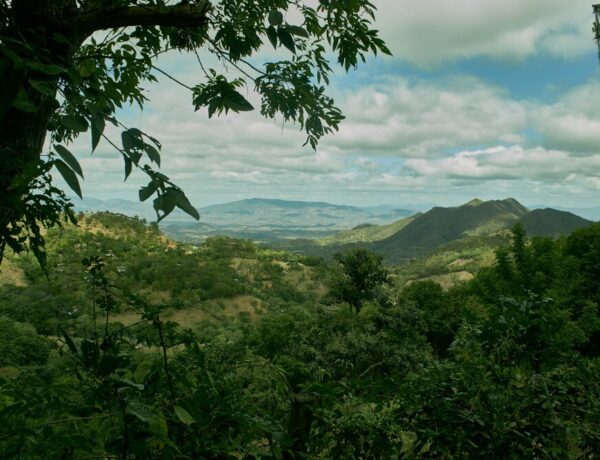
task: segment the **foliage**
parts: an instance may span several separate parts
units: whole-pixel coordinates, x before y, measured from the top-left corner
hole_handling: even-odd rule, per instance
[[[49,283],[70,288],[52,302],[71,307],[53,318],[22,295],[40,295],[36,278],[45,279],[36,263],[22,256],[10,261],[25,270],[30,288],[5,288],[0,305],[2,309],[0,345],[8,359],[0,370],[0,448],[5,457],[33,457],[40,451],[52,458],[104,457],[131,458],[481,458],[591,458],[600,448],[597,420],[600,416],[600,368],[596,341],[600,321],[596,302],[599,225],[579,230],[564,239],[530,238],[517,226],[510,244],[497,250],[498,261],[469,282],[445,290],[431,281],[415,282],[399,290],[383,289],[383,275],[368,300],[359,289],[360,307],[356,312],[339,304],[327,305],[311,293],[315,285],[297,281],[312,272],[318,279],[337,270],[358,273],[367,266],[384,275],[380,257],[364,251],[339,256],[340,263],[307,266],[299,256],[261,249],[246,241],[217,238],[194,250],[165,240],[154,227],[119,215],[81,216],[79,227],[66,227],[61,239],[50,231]],[[182,326],[169,319],[174,303],[187,299],[201,281],[201,270],[184,283],[183,298],[176,294],[181,275],[177,262],[193,272],[194,265],[226,274],[222,281],[233,293],[241,281],[265,306],[253,315],[224,316]],[[156,302],[142,291],[150,279],[172,295]],[[137,258],[145,260],[132,272],[114,273],[122,263],[134,264]],[[157,265],[141,283],[134,278],[147,264]],[[54,335],[50,341],[22,322],[34,323],[40,332]],[[135,318],[125,324],[122,310]],[[37,325],[54,324],[51,333]],[[183,310],[190,315],[197,306]]]
[[[253,106],[242,93],[243,87],[252,86],[260,99],[260,113],[267,118],[281,117],[283,121],[297,123],[307,136],[306,142],[315,148],[321,136],[337,130],[343,116],[325,91],[332,71],[326,55],[332,52],[346,72],[371,54],[390,53],[372,26],[376,7],[367,0],[354,0],[350,2],[324,1],[313,4],[284,0],[253,1],[249,0],[186,1],[176,4],[162,0],[122,0],[109,2],[62,0],[40,0],[32,10],[27,0],[0,1],[0,74],[6,83],[0,91],[0,146],[5,164],[0,182],[0,255],[7,243],[17,252],[30,245],[43,265],[43,236],[36,223],[39,219],[47,226],[58,223],[61,212],[71,213],[69,203],[61,191],[52,186],[51,171],[56,171],[77,195],[82,196],[80,182],[85,174],[67,145],[84,132],[90,133],[92,154],[104,138],[123,159],[126,180],[135,168],[148,176],[149,183],[138,191],[141,202],[151,198],[159,221],[178,208],[198,220],[198,213],[180,188],[160,172],[162,144],[151,135],[117,121],[116,114],[126,105],[143,106],[146,101],[143,85],[157,81],[157,75],[173,77],[155,65],[157,57],[172,50],[192,53],[197,57],[200,82],[192,87],[184,85],[191,93],[195,110],[206,107],[209,115],[254,110]],[[249,61],[266,46],[286,49],[286,59],[259,65]],[[108,123],[122,130],[120,143],[108,138],[105,132]],[[206,68],[202,61],[208,54],[218,61],[216,68]],[[42,154],[47,129],[50,133],[50,147]],[[234,69],[236,77],[228,78],[229,69]]]
[[[331,293],[333,300],[340,302],[345,302],[352,306],[358,313],[365,301],[374,299],[380,294],[382,286],[388,282],[388,274],[387,270],[383,265],[383,257],[361,248],[351,250],[345,253],[339,253],[334,256],[335,261],[340,265],[341,271],[334,274],[330,281],[331,287]]]

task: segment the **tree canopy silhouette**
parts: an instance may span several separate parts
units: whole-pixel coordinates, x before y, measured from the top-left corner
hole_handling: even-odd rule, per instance
[[[142,201],[154,197],[153,205],[159,221],[177,207],[198,219],[198,214],[181,189],[159,170],[161,159],[161,143],[150,134],[121,123],[116,118],[118,109],[131,104],[143,106],[146,101],[141,84],[171,75],[156,66],[157,57],[171,50],[193,53],[198,58],[200,81],[188,87],[195,109],[207,107],[209,117],[223,113],[249,111],[255,109],[239,89],[250,83],[260,97],[260,111],[263,116],[296,123],[306,132],[308,142],[314,149],[320,137],[337,129],[343,115],[325,91],[332,71],[327,55],[331,50],[344,70],[354,67],[370,53],[390,53],[373,28],[375,6],[366,0],[322,0],[312,3],[295,0],[202,0],[174,2],[167,0],[0,0],[0,74],[3,84],[0,90],[0,148],[2,163],[0,178],[0,261],[6,244],[18,252],[29,246],[43,265],[44,245],[40,227],[58,223],[65,212],[72,217],[70,202],[63,191],[53,185],[51,171],[57,170],[77,196],[82,194],[79,180],[85,174],[67,144],[85,131],[91,134],[91,152],[104,137],[124,159],[126,179],[135,167],[148,175],[149,183],[138,192]],[[265,46],[281,48],[288,53],[285,59],[258,65],[249,60]],[[123,129],[120,141],[108,139],[105,133],[107,122]],[[221,65],[208,69],[201,61],[208,51]],[[237,70],[235,79],[226,74],[224,65]]]

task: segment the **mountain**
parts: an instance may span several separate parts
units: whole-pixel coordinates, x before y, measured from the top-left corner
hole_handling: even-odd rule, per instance
[[[464,237],[490,234],[509,227],[523,216],[528,213],[528,209],[512,198],[482,202],[482,200],[473,200],[461,206],[448,208],[436,207],[427,212],[420,215],[393,235],[370,245],[373,250],[385,255],[388,260],[396,262],[413,257],[426,254],[439,246]]]
[[[421,214],[415,214],[414,216],[406,217],[396,221],[390,224],[382,225],[364,224],[357,226],[350,230],[345,230],[338,232],[333,235],[322,238],[316,241],[320,245],[340,245],[352,243],[371,242],[382,240],[391,236],[399,231]]]
[[[579,208],[557,207],[553,208],[562,211],[566,211],[591,221],[600,221],[600,206],[592,206],[594,207]],[[546,206],[536,206],[536,208],[546,208]]]
[[[525,215],[521,218],[521,223],[528,234],[533,235],[554,237],[570,233],[579,228],[589,225],[593,222],[572,213],[549,208],[543,209],[535,209]]]

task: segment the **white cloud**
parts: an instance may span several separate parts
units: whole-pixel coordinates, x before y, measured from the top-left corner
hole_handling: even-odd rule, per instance
[[[453,0],[381,0],[375,3],[379,7],[378,23],[383,35],[395,56],[421,66],[434,66],[447,61],[481,56],[501,59],[520,60],[537,53],[543,53],[563,57],[578,56],[593,49],[591,37],[592,10],[590,2],[583,0]]]

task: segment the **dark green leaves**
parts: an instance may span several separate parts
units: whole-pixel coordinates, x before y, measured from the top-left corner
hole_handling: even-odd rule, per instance
[[[267,36],[269,40],[274,48],[277,48],[278,40],[277,35],[277,31],[274,26],[269,26],[266,30]]]
[[[208,107],[209,119],[216,113],[220,115],[223,111],[227,113],[231,110],[235,112],[250,111],[254,109],[250,102],[245,99],[236,89],[244,85],[244,81],[240,79],[229,81],[222,75],[218,75],[212,70],[212,77],[207,83],[199,85],[194,88],[194,97],[193,102],[197,111],[204,106]]]
[[[183,192],[183,191],[175,187],[165,187],[163,192],[154,200],[153,205],[158,217],[158,221],[160,221],[168,215],[177,207],[199,221],[200,216],[198,212],[191,204]],[[151,195],[150,191],[153,185],[149,183],[149,186],[145,187],[140,190],[140,199]]]
[[[75,172],[83,179],[83,173],[81,167],[79,163],[73,154],[66,148],[62,144],[58,144],[54,146],[55,150],[69,167]]]
[[[146,187],[142,187],[139,192],[139,198],[141,202],[145,201],[157,191],[158,187],[157,188],[157,184],[155,181],[151,181]]]
[[[66,128],[75,132],[83,132],[87,131],[88,127],[88,123],[86,119],[81,116],[71,115],[67,115],[60,118],[60,124]]]
[[[61,160],[57,159],[53,163],[62,176],[69,187],[82,199],[82,194],[78,179],[75,173],[66,163]]]
[[[295,54],[296,53],[296,49],[295,45],[294,40],[291,34],[287,29],[287,28],[280,27],[277,32],[277,35],[281,43],[289,50],[293,53]]]
[[[183,408],[179,406],[174,406],[174,410],[175,414],[180,421],[186,425],[190,425],[196,423],[196,420]]]
[[[91,125],[92,145],[92,153],[96,149],[103,134],[105,127],[105,120],[103,114],[97,114],[93,116]]]

